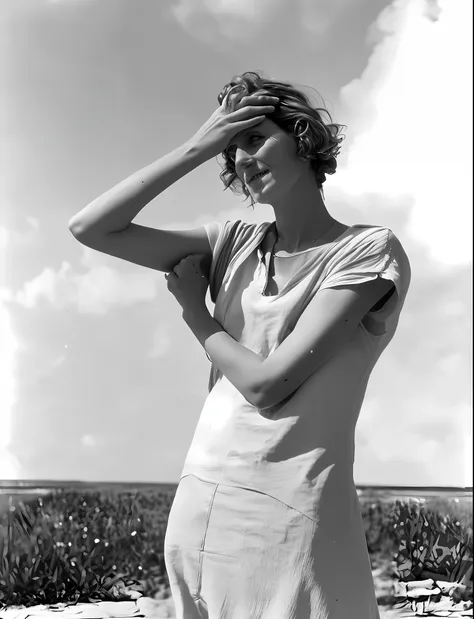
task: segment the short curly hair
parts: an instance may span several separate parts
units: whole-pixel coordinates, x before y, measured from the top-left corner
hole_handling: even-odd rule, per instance
[[[345,138],[344,134],[339,135],[345,126],[333,122],[330,114],[325,108],[313,107],[305,94],[292,85],[263,77],[253,70],[233,77],[231,81],[226,84],[218,96],[218,101],[220,105],[231,89],[242,91],[246,94],[266,94],[279,97],[279,101],[274,112],[265,115],[283,130],[294,136],[297,146],[297,156],[304,160],[310,161],[319,189],[326,180],[326,174],[334,174],[337,166],[336,158],[341,150],[339,145]],[[245,184],[240,180],[235,171],[235,163],[231,155],[224,150],[221,154],[224,160],[220,177],[226,189],[230,188],[234,193],[251,199],[251,207],[254,202]],[[324,122],[322,114],[327,116],[329,122]]]

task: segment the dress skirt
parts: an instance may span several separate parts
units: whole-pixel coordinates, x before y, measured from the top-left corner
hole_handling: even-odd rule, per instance
[[[367,550],[346,542],[343,530],[338,540],[322,531],[316,521],[301,512],[266,494],[253,490],[205,481],[193,475],[187,475],[180,480],[169,515],[164,544],[165,562],[176,612],[176,619],[379,619]],[[351,557],[366,558],[361,565],[351,565]]]

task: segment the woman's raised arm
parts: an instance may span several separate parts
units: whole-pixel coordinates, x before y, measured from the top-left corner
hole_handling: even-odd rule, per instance
[[[99,251],[151,268],[168,272],[184,257],[193,253],[210,254],[210,247],[204,227],[185,231],[164,231],[133,224],[133,220],[143,207],[175,182],[203,163],[223,150],[235,134],[262,121],[265,114],[274,111],[275,98],[261,95],[244,97],[238,110],[229,112],[226,99],[189,141],[158,160],[130,176],[94,200],[69,220],[69,230],[79,242]]]
[[[195,253],[210,254],[211,250],[204,227],[190,230],[172,231],[156,229],[132,223],[132,221],[144,206],[180,178],[205,161],[205,155],[196,147],[186,143],[155,162],[132,175],[94,200],[72,218],[69,223],[69,230],[79,242],[96,250],[143,266],[168,273],[184,256]]]

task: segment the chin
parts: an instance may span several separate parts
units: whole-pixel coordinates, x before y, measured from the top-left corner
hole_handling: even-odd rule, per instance
[[[272,199],[272,189],[267,186],[264,190],[255,194],[251,194],[253,199],[255,203],[263,204],[267,204],[271,205]]]
[[[261,198],[255,198],[254,196],[254,203],[256,204],[267,205],[271,205],[271,203],[269,199],[264,198],[260,197]]]
[[[269,204],[269,203],[268,199],[260,194],[258,195],[253,195],[251,196],[255,204]]]

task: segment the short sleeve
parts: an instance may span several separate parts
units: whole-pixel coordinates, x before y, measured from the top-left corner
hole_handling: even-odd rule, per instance
[[[204,224],[204,226],[210,245],[212,253],[214,254],[216,244],[218,239],[222,232],[223,225],[218,222],[214,221],[207,224]]]
[[[222,224],[218,222],[212,222],[204,225],[208,237],[212,252],[212,258],[209,279],[209,286],[212,303],[216,303],[217,296],[228,270],[229,265],[238,252],[242,250],[251,239],[255,226],[238,220],[231,220]]]
[[[385,318],[403,304],[411,280],[411,271],[408,258],[399,240],[389,228],[372,227],[361,235],[362,239],[357,237],[339,255],[337,254],[332,262],[328,267],[327,272],[318,290],[342,286],[348,286],[373,280],[379,277],[392,281],[396,288],[396,292],[376,315],[383,313]]]
[[[214,221],[204,225],[210,245],[212,253],[212,257],[209,278],[209,291],[212,302],[216,303],[217,297],[222,284],[228,274],[229,267],[232,261],[238,253],[244,251],[253,238],[256,226],[252,224],[247,224],[239,219],[222,223]],[[209,391],[211,391],[216,381],[220,371],[212,364],[209,381]],[[206,352],[208,358],[212,363],[212,360]]]

